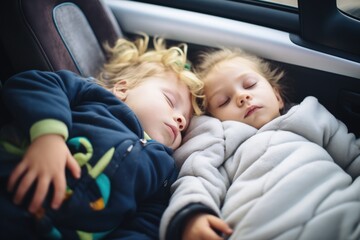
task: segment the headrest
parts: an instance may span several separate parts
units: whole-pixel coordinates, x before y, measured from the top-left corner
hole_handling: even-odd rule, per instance
[[[67,69],[78,73],[84,76],[96,76],[101,66],[107,58],[102,45],[107,41],[111,46],[117,38],[123,36],[120,28],[110,10],[101,0],[3,0],[0,12],[0,26],[2,41],[6,52],[11,62],[14,72],[18,72],[31,69],[54,71],[62,69]]]

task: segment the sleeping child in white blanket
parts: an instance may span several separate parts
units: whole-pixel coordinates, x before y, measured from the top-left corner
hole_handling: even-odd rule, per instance
[[[181,169],[179,178],[172,186],[173,195],[169,206],[162,218],[160,233],[160,239],[204,239],[208,240],[217,239],[307,239],[360,239],[360,140],[347,130],[346,126],[329,112],[313,97],[306,97],[300,104],[287,107],[282,84],[278,82],[283,78],[283,71],[271,68],[270,63],[237,49],[223,49],[204,54],[198,70],[199,75],[205,84],[204,93],[204,108],[208,116],[202,116],[193,118],[182,145],[174,154]]]

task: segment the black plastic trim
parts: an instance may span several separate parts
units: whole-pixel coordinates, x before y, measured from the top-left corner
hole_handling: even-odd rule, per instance
[[[306,41],[316,43],[352,54],[360,56],[360,23],[359,21],[344,14],[337,8],[336,0],[298,0],[301,31],[300,36]]]

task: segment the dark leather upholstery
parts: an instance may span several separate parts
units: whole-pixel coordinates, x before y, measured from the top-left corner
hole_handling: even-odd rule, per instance
[[[76,7],[85,17],[95,38],[99,47],[103,52],[103,43],[107,42],[111,44],[122,35],[121,31],[114,18],[110,10],[104,4],[101,0],[2,0],[0,11],[0,35],[3,47],[0,53],[1,61],[10,61],[4,74],[9,75],[22,71],[32,69],[46,70],[53,71],[63,69],[67,69],[84,75],[79,68],[73,56],[60,33],[54,17],[54,9],[63,4],[69,3]],[[83,42],[75,47],[85,47],[88,41]],[[78,31],[82,30],[82,26],[78,26]],[[71,40],[72,33],[67,32]],[[95,74],[94,71],[90,74]],[[84,62],[86,65],[86,58]]]

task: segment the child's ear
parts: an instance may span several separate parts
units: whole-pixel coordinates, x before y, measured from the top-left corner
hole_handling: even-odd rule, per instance
[[[278,89],[275,88],[274,91],[277,99],[279,103],[279,110],[282,110],[284,107],[284,102],[280,94]]]
[[[113,86],[112,91],[114,95],[118,98],[124,102],[127,96],[127,91],[128,89],[126,80],[120,80]]]

